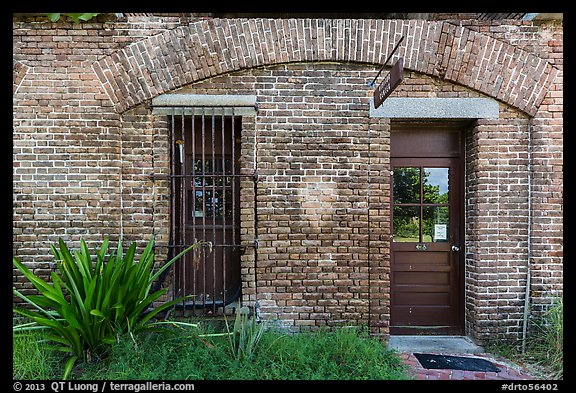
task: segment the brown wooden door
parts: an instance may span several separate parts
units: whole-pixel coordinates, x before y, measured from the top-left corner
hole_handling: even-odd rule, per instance
[[[414,129],[403,129],[392,133],[391,183],[392,189],[391,296],[391,334],[463,334],[462,285],[463,280],[461,263],[463,252],[462,179],[461,134],[458,129],[440,129],[433,127],[429,129],[419,127]]]

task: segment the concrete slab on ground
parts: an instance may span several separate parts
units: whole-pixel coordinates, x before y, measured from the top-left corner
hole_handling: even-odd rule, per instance
[[[416,353],[453,353],[478,354],[483,353],[483,348],[472,342],[472,340],[464,336],[427,336],[403,335],[401,336],[390,336],[388,344],[388,349],[393,349],[399,352]]]

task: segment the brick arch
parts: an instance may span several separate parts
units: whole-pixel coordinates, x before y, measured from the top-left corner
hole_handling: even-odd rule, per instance
[[[495,98],[533,116],[559,71],[556,67],[535,55],[487,35],[442,21],[354,19],[277,19],[256,18],[252,19],[207,19],[176,28],[131,44],[94,63],[93,68],[118,113],[122,112],[151,98],[191,83],[225,73],[258,66],[295,62],[329,61],[380,64],[384,61],[401,36],[406,37],[389,64],[402,55],[405,69],[419,72],[468,87]]]

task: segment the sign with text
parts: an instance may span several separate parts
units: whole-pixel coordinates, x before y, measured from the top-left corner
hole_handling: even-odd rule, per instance
[[[374,97],[374,109],[378,108],[397,86],[402,82],[403,78],[403,59],[399,57],[399,59],[392,67],[390,71],[380,85],[375,89],[373,97]]]

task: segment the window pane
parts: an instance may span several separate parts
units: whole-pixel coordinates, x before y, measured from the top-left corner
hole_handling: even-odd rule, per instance
[[[204,200],[202,191],[196,191],[195,194],[195,200],[189,199],[190,203],[191,207],[190,205],[189,211],[195,210],[194,211],[194,217],[203,217],[203,206]]]
[[[423,242],[447,242],[449,239],[449,207],[445,206],[423,206]]]
[[[420,208],[416,206],[395,206],[393,212],[393,242],[419,242],[420,222]]]
[[[449,168],[424,168],[423,201],[425,203],[444,204],[448,204],[449,176]]]
[[[208,186],[212,186],[212,176],[202,176],[203,174],[207,175],[212,174],[212,160],[207,160],[203,162],[202,160],[196,159],[194,163],[194,168],[190,174],[196,173],[194,174],[198,177],[195,177],[195,186],[197,187]]]
[[[393,195],[393,203],[420,203],[420,168],[400,168],[394,168],[393,175],[394,186]]]
[[[206,216],[211,218],[214,214],[215,205],[214,202],[217,202],[216,198],[213,198],[213,195],[212,190],[209,190],[205,191],[205,206]]]
[[[233,201],[232,196],[232,190],[228,189],[226,190],[225,191],[225,205],[226,203],[225,209],[225,213],[226,217],[232,217],[232,205]]]

